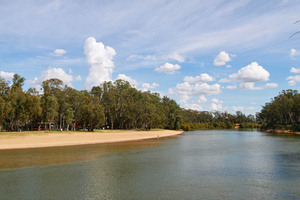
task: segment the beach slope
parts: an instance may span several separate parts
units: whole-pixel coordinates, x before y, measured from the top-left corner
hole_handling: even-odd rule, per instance
[[[140,131],[129,130],[105,130],[97,132],[33,132],[32,134],[26,133],[15,133],[11,134],[9,133],[0,135],[0,150],[7,149],[39,148],[46,147],[65,146],[106,143],[119,142],[139,140],[155,138],[166,137],[177,135],[182,133],[184,131],[166,130]]]

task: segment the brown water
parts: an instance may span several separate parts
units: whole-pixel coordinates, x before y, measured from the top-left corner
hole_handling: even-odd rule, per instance
[[[300,137],[287,135],[275,135],[252,131],[198,131],[186,133],[179,137],[141,141],[137,142],[100,145],[92,145],[72,147],[6,151],[0,151],[0,158],[2,171],[0,171],[0,199],[300,199]]]

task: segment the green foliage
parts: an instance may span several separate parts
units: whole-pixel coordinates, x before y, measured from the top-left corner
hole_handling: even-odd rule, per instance
[[[241,124],[241,128],[244,127],[250,128],[251,127],[256,127],[256,120],[254,116],[250,115],[247,116],[242,113],[243,112],[237,111],[235,115],[229,113],[225,111],[225,112],[216,111],[214,112],[203,111],[187,110],[184,109],[182,112],[183,112],[184,123],[181,124],[181,128],[186,131],[198,130],[205,129],[234,129],[236,124]]]
[[[257,113],[257,118],[262,125],[262,129],[271,129],[292,130],[296,131],[300,129],[298,126],[300,123],[300,95],[297,90],[283,90],[281,93],[269,102],[264,105],[260,113]]]
[[[96,128],[125,129],[142,129],[147,130],[161,128],[180,129],[183,117],[181,108],[175,101],[165,97],[162,99],[157,93],[145,92],[140,91],[130,85],[128,81],[118,80],[114,82],[105,82],[99,86],[95,86],[89,91],[84,90],[78,91],[72,88],[65,86],[61,80],[57,79],[50,79],[43,82],[42,87],[43,93],[39,94],[36,90],[31,88],[26,92],[22,89],[25,79],[17,74],[14,74],[13,83],[10,87],[9,83],[0,77],[0,129],[4,128],[7,130],[35,130],[50,129],[64,130],[87,129],[91,131]]]
[[[260,128],[261,126],[261,124],[254,123],[244,122],[246,123],[242,123],[240,124],[240,128],[249,128],[253,129],[256,128]]]
[[[234,128],[234,124],[229,122],[226,123],[222,122],[215,122],[213,123],[185,123],[181,124],[181,128],[185,131],[203,130],[214,129],[230,129]]]

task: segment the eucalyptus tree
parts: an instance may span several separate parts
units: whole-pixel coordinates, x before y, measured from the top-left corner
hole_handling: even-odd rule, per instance
[[[52,123],[54,123],[57,118],[59,113],[58,112],[59,106],[57,97],[60,91],[63,84],[62,80],[56,79],[48,79],[50,80],[43,81],[42,85],[43,91],[44,92],[41,98],[42,112],[42,118],[44,122],[48,122],[48,129],[51,130],[52,128]]]
[[[25,78],[17,74],[14,74],[13,78],[13,82],[8,91],[7,96],[6,103],[7,113],[7,117],[6,117],[9,124],[8,130],[12,130],[19,129],[20,127],[25,125],[27,117],[26,109],[25,105],[26,101],[25,93],[22,88],[24,84]]]
[[[257,114],[259,120],[263,123],[265,128],[277,128],[280,126],[286,126],[290,125],[295,127],[295,129],[299,130],[300,128],[300,95],[297,90],[283,90],[278,96],[274,97],[271,101],[272,102],[267,102],[262,108],[261,112]]]
[[[36,91],[35,89],[30,88],[26,93],[26,101],[25,106],[26,104],[26,110],[30,127],[31,131],[32,130],[35,128],[33,127],[37,127],[37,130],[40,130],[40,128],[42,120],[42,113],[41,100],[40,96]]]
[[[107,82],[104,82],[101,86],[103,89],[103,97],[102,95],[104,110],[106,118],[106,123],[105,121],[106,127],[111,127],[109,128],[114,129],[114,124],[117,117],[118,104],[117,93],[116,89],[114,85],[111,81]]]
[[[167,118],[166,128],[169,129],[176,129],[176,130],[180,129],[181,123],[183,120],[182,110],[179,106],[175,101],[168,98],[169,97],[164,96],[162,100],[163,104],[164,104],[164,108]]]
[[[82,102],[81,106],[79,107],[78,114],[77,118],[79,123],[84,127],[88,127],[86,128],[90,131],[93,131],[95,127],[96,128],[100,128],[104,125],[105,119],[104,111],[102,105],[98,104],[100,103],[95,103],[95,97],[90,94],[89,92],[85,91],[83,91],[83,95]]]
[[[6,101],[7,101],[8,93],[10,88],[9,87],[9,83],[3,79],[1,76],[0,79],[0,130],[2,129],[5,121],[5,119],[10,111],[10,109]]]

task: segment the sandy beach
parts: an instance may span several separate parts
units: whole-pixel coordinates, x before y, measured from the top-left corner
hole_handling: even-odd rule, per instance
[[[38,132],[30,134],[28,133],[22,133],[6,134],[0,135],[0,150],[9,149],[37,148],[47,147],[64,146],[78,145],[107,143],[129,141],[166,137],[177,135],[182,133],[184,131],[166,130],[141,131],[127,130],[106,130],[108,131],[92,132]]]

